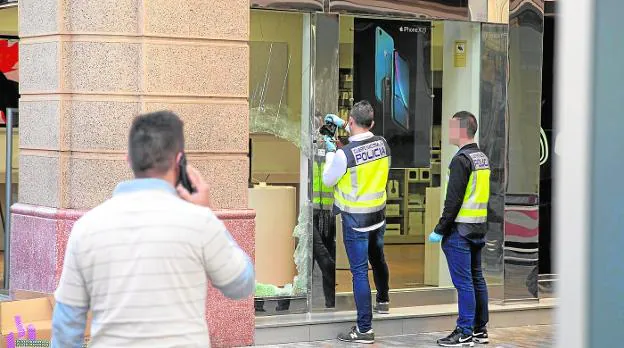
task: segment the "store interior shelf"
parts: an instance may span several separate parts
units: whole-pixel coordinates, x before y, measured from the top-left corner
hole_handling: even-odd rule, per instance
[[[348,118],[349,112],[353,105],[354,100],[353,89],[353,73],[351,68],[345,68],[341,67],[339,70],[339,82],[338,105],[338,114],[345,122]],[[338,135],[346,135],[346,132],[341,131]]]
[[[384,244],[424,244],[424,238],[421,234],[421,236],[417,235],[386,235],[384,238]]]

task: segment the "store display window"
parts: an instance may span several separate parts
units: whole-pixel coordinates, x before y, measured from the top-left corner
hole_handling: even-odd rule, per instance
[[[249,207],[256,211],[256,314],[261,315],[306,311],[310,285],[311,253],[309,201],[306,194],[308,179],[307,171],[302,170],[303,152],[310,148],[308,136],[301,131],[303,122],[308,122],[308,116],[302,116],[306,112],[304,84],[309,82],[308,56],[304,58],[304,34],[310,30],[305,28],[305,15],[297,13],[251,10],[249,103],[250,109],[250,172]]]
[[[270,315],[300,312],[353,309],[352,280],[343,241],[340,216],[332,213],[333,189],[323,186],[324,148],[319,131],[326,113],[334,113],[346,121],[355,102],[366,100],[372,104],[375,114],[373,133],[385,137],[392,151],[391,167],[387,184],[386,227],[383,250],[390,272],[391,301],[403,306],[421,303],[451,303],[457,300],[440,245],[427,242],[427,237],[437,224],[443,208],[447,168],[457,148],[448,144],[448,119],[457,111],[466,110],[478,115],[484,137],[485,150],[498,167],[504,121],[505,79],[492,79],[492,69],[500,72],[505,66],[505,33],[498,31],[493,37],[489,30],[482,41],[481,24],[468,22],[401,20],[352,16],[252,10],[250,42],[250,170],[249,207],[256,210],[256,315]],[[486,273],[496,272],[500,264],[498,248],[486,248],[484,260]],[[501,210],[498,201],[493,199],[491,227],[498,230],[502,229]],[[344,130],[338,130],[338,143],[346,144],[350,135]],[[426,299],[428,289],[444,290]],[[498,185],[505,172],[503,167],[495,176]],[[498,276],[489,277],[492,284],[500,284]],[[369,278],[373,292],[375,287],[371,271]]]

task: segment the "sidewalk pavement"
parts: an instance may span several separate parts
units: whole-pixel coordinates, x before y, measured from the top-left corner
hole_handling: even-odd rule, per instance
[[[486,345],[475,344],[475,347],[494,348],[545,348],[553,346],[553,336],[554,326],[528,326],[521,327],[494,329],[489,330],[490,344]],[[337,340],[276,345],[262,346],[257,347],[305,348],[327,347],[354,348],[404,347],[415,347],[424,348],[437,347],[436,340],[448,334],[450,332],[434,333],[378,338],[374,345],[363,345],[342,343]]]

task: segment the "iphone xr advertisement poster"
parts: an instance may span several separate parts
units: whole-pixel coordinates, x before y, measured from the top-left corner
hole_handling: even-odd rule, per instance
[[[373,132],[386,138],[392,150],[392,168],[430,167],[430,158],[432,111],[433,106],[430,62],[431,36],[431,23],[410,21],[396,21],[356,18],[354,28],[354,96],[356,101],[364,99],[371,102],[375,110],[375,125]]]

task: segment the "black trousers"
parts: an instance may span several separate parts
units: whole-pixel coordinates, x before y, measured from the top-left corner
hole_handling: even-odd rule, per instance
[[[330,210],[314,209],[313,216],[313,255],[314,261],[318,264],[322,274],[323,282],[323,291],[325,299],[325,307],[330,308],[335,307],[335,271],[336,243],[335,239],[336,235],[335,217]]]

